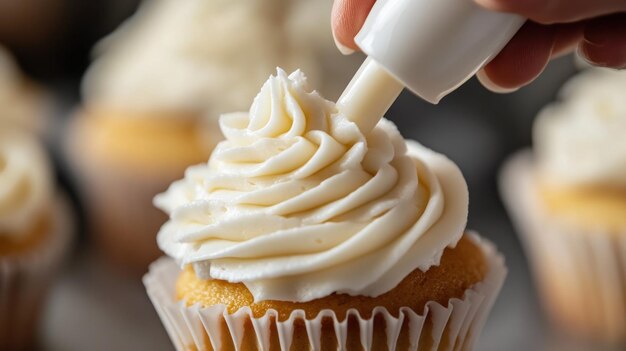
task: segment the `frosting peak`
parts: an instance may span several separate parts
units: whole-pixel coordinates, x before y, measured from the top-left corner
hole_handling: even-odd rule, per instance
[[[257,300],[307,301],[337,292],[356,295],[377,296],[390,290],[415,268],[425,270],[438,263],[445,246],[454,246],[464,231],[467,212],[467,189],[460,171],[449,160],[415,143],[406,143],[391,122],[384,120],[368,135],[363,135],[356,125],[336,111],[334,104],[308,88],[303,73],[297,71],[288,76],[280,69],[263,86],[248,113],[224,114],[219,122],[226,139],[216,147],[208,163],[188,169],[184,179],[174,183],[167,192],[156,197],[155,204],[171,216],[158,235],[159,247],[182,264],[193,264],[201,276],[244,283]]]
[[[227,115],[220,122],[223,131],[229,139],[237,140],[244,143],[266,138],[288,140],[303,135],[312,130],[327,131],[329,126],[330,114],[335,111],[331,103],[325,100],[316,92],[310,92],[304,75],[298,70],[288,76],[283,70],[277,68],[277,75],[268,77],[260,92],[254,100],[249,114],[238,113]],[[246,128],[241,128],[244,122]]]
[[[42,212],[52,199],[51,167],[44,151],[34,138],[12,128],[0,129],[0,236],[9,236],[18,241],[22,235],[27,235],[32,226],[37,223]]]

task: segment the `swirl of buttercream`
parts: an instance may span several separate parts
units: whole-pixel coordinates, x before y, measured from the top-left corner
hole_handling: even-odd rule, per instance
[[[46,207],[50,204],[52,196],[52,179],[51,166],[44,150],[34,137],[14,129],[9,128],[0,130],[0,235],[19,240],[29,233],[30,229],[37,223]]]
[[[407,144],[391,122],[383,120],[366,136],[351,122],[335,110],[335,105],[307,88],[305,76],[299,70],[288,76],[280,69],[262,87],[249,112],[223,115],[220,121],[226,139],[216,147],[208,163],[189,168],[184,179],[176,182],[164,193],[155,197],[155,204],[171,216],[158,235],[159,246],[183,265],[194,264],[199,276],[244,283],[257,300],[307,301],[337,292],[355,295],[377,296],[390,290],[415,268],[425,270],[438,263],[444,248],[455,245],[462,235],[466,223],[468,199],[466,184],[459,170],[451,161],[413,142]]]
[[[626,72],[622,72],[598,68],[593,68],[579,74],[569,81],[560,92],[560,101],[546,107],[540,113],[534,126],[534,148],[539,164],[539,168],[545,181],[564,186],[597,186],[619,188],[626,188],[626,116],[626,103],[623,92],[626,88]]]

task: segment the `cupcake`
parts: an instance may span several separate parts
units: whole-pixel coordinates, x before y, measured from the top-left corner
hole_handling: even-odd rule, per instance
[[[144,273],[149,263],[161,255],[155,243],[155,234],[168,217],[151,206],[152,198],[181,176],[189,165],[206,161],[212,148],[222,138],[216,119],[222,112],[245,109],[261,84],[278,64],[290,66],[296,61],[315,68],[315,62],[306,59],[308,51],[291,44],[284,23],[290,7],[286,1],[250,0],[242,1],[208,0],[194,0],[182,2],[175,0],[144,1],[137,14],[96,47],[97,58],[86,74],[83,84],[84,106],[80,108],[71,126],[67,149],[82,184],[91,230],[99,246],[112,258],[126,267]]]
[[[0,350],[16,350],[28,348],[33,341],[47,291],[69,246],[71,230],[67,204],[62,197],[55,195],[51,167],[43,149],[33,137],[11,128],[5,126],[0,129],[0,309]]]
[[[540,113],[534,125],[534,152],[524,151],[512,157],[504,166],[500,181],[501,193],[520,234],[547,312],[557,324],[573,334],[610,342],[626,342],[626,138],[626,103],[622,94],[626,86],[626,73],[601,69],[590,69],[578,75],[565,85],[560,95],[560,101],[549,106]]]
[[[23,75],[10,53],[0,46],[0,128],[7,124],[19,127],[23,129],[44,137],[49,126],[47,119],[50,107],[50,102],[42,88]]]
[[[177,350],[270,349],[333,349],[364,350],[395,349],[443,350],[472,349],[505,276],[504,260],[490,243],[465,230],[468,205],[467,186],[460,171],[450,160],[412,141],[405,141],[391,122],[383,119],[373,131],[364,136],[357,126],[336,110],[335,105],[307,87],[305,76],[298,70],[288,76],[280,69],[263,86],[248,112],[224,114],[219,121],[226,140],[218,144],[207,163],[189,168],[185,176],[155,198],[155,205],[170,215],[157,236],[159,246],[169,256],[156,261],[143,279],[150,297]]]

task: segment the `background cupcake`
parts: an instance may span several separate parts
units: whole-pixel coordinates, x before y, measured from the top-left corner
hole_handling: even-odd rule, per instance
[[[501,177],[501,192],[525,244],[546,309],[559,324],[574,333],[613,342],[626,342],[626,284],[626,169],[626,104],[623,93],[626,88],[626,73],[600,69],[589,69],[580,74],[565,85],[561,92],[560,101],[543,109],[535,123],[534,134],[534,153],[523,152],[513,157],[504,167]]]
[[[315,46],[306,47],[307,37],[297,40],[289,34],[290,2],[249,0],[245,1],[195,0],[182,3],[174,0],[145,1],[136,14],[96,47],[97,58],[83,80],[84,106],[79,110],[71,127],[68,150],[80,176],[90,216],[91,231],[97,236],[99,245],[117,261],[142,272],[159,254],[153,237],[166,218],[150,205],[152,197],[181,175],[186,167],[206,160],[213,145],[222,138],[216,123],[218,114],[226,111],[246,109],[258,86],[279,63],[290,67],[296,62],[321,73],[321,69],[312,58]]]
[[[217,146],[208,163],[187,169],[186,177],[155,198],[155,204],[171,216],[157,236],[160,247],[186,269],[182,272],[172,259],[159,259],[144,280],[151,298],[178,350],[252,347],[290,349],[357,349],[408,348],[449,350],[473,347],[505,276],[503,260],[492,245],[471,234],[464,235],[468,206],[467,187],[460,171],[450,160],[414,142],[406,143],[393,124],[385,119],[366,135],[336,110],[334,104],[308,89],[304,75],[298,70],[289,76],[280,69],[264,85],[248,112],[222,115],[220,122],[226,140]]]
[[[8,125],[0,123],[0,282],[0,349],[7,350],[26,349],[35,341],[35,331],[43,308],[43,304],[48,288],[53,280],[70,243],[71,231],[68,208],[64,198],[56,195],[51,167],[45,152],[34,137]]]
[[[222,113],[247,109],[258,88],[279,65],[292,70],[300,66],[309,73],[311,81],[326,95],[338,97],[360,63],[362,59],[342,57],[334,45],[328,23],[331,4],[325,1],[291,0],[245,0],[241,1],[215,0],[194,0],[183,3],[173,0],[152,0],[143,2],[136,14],[95,47],[96,60],[89,69],[83,82],[83,95],[88,105],[139,109],[151,111],[186,110],[199,111],[216,123],[217,117]]]

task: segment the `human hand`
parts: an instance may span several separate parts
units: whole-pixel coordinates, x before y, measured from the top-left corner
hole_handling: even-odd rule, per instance
[[[474,0],[480,5],[492,10],[517,13],[530,19],[520,30],[499,55],[477,74],[478,78],[488,89],[498,92],[510,92],[530,83],[541,73],[550,60],[578,49],[581,56],[593,65],[621,69],[626,68],[626,12],[626,0]],[[353,38],[359,31],[376,0],[335,0],[332,13],[332,24],[333,34],[340,50],[345,54],[358,49]]]

